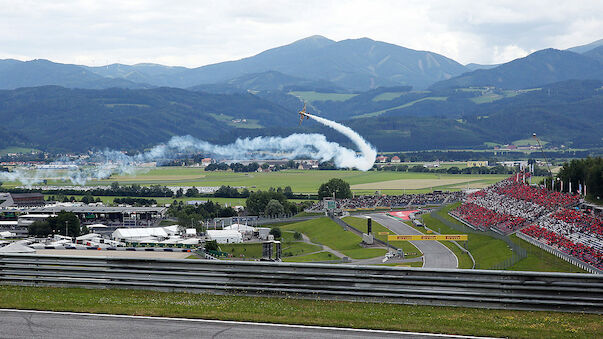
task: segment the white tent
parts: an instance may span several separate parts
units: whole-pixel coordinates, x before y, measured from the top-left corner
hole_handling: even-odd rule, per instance
[[[91,225],[90,225],[85,226],[89,229],[104,228],[105,228],[109,227],[103,224],[93,224]]]
[[[179,233],[179,225],[173,225],[169,226],[163,227],[164,231],[171,236],[180,234]]]
[[[98,234],[91,233],[76,237],[76,240],[91,240],[96,238],[100,238],[102,237]]]
[[[6,238],[15,237],[16,235],[17,234],[7,231],[4,231],[0,232],[0,238]]]
[[[13,243],[11,244],[10,244],[0,248],[0,253],[36,253],[35,249],[29,247],[21,244],[19,243]]]
[[[240,232],[233,230],[207,230],[208,240],[214,240],[218,243],[238,243],[242,242],[242,236]]]
[[[249,225],[237,224],[232,224],[232,225],[224,227],[223,230],[234,230],[236,231],[245,233],[254,231],[254,227],[248,226]]]
[[[186,233],[185,231],[186,236],[196,236],[197,234],[197,233],[196,229],[192,228],[188,229],[186,229]]]
[[[189,239],[185,239],[179,242],[180,244],[184,244],[195,245],[199,244],[199,239],[197,238],[187,238]]]
[[[168,238],[168,235],[165,230],[161,227],[157,227],[155,228],[119,228],[115,230],[112,234],[112,238],[117,240],[126,241],[139,241],[143,239],[147,240],[151,237]]]

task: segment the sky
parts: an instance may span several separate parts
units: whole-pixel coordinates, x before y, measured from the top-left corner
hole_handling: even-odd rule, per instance
[[[114,63],[132,64],[146,62],[177,66],[194,67],[251,56],[271,48],[287,44],[312,35],[321,35],[337,41],[365,37],[414,49],[436,52],[464,64],[470,63],[491,64],[506,62],[544,48],[563,49],[592,42],[603,37],[603,1],[563,0],[484,1],[450,0],[349,1],[311,0],[286,1],[270,0],[200,0],[196,1],[182,0],[134,0],[70,1],[0,0],[0,59],[12,58],[21,60],[48,59],[57,62],[99,66]]]

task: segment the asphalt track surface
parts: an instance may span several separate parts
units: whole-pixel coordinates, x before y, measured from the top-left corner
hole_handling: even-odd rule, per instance
[[[424,268],[457,268],[458,264],[458,259],[452,251],[438,241],[411,241],[411,243],[419,249],[423,253],[424,259]],[[370,214],[372,219],[399,235],[420,235],[421,233],[408,225],[383,213]]]
[[[163,318],[111,315],[99,315],[83,313],[12,310],[0,310],[0,337],[5,338],[121,338],[143,338],[147,339],[160,338],[258,338],[266,339],[275,338],[429,338],[472,338],[470,337],[408,332],[369,330],[360,330],[340,328],[241,322],[175,318]]]

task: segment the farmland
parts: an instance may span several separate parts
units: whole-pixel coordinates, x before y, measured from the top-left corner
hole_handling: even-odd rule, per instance
[[[139,184],[144,185],[157,184],[173,186],[216,186],[227,185],[239,187],[246,187],[251,190],[266,190],[271,187],[280,187],[291,186],[293,191],[297,193],[316,193],[320,185],[332,178],[340,178],[348,182],[356,193],[372,193],[376,190],[392,190],[383,193],[398,194],[405,190],[412,190],[408,193],[420,193],[434,189],[455,189],[464,188],[466,183],[475,184],[479,183],[488,184],[494,183],[506,177],[505,175],[488,175],[416,173],[410,172],[370,171],[366,172],[346,170],[321,171],[315,170],[286,170],[277,172],[261,173],[240,173],[219,171],[213,172],[207,172],[200,168],[172,167],[161,167],[140,171],[130,175],[115,175],[103,180],[89,182],[89,185],[107,185],[117,180],[120,184]]]

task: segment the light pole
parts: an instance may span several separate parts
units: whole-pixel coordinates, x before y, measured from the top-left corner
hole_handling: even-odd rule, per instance
[[[532,137],[537,141],[544,159],[545,159],[545,163],[547,167],[549,173],[551,177],[552,180],[553,178],[552,172],[551,170],[547,159],[542,146],[540,140],[537,136],[534,132]],[[553,191],[553,184],[551,188]],[[545,181],[545,185],[546,187],[546,183]]]
[[[68,232],[68,222],[66,219],[65,224],[65,235],[67,238]]]

